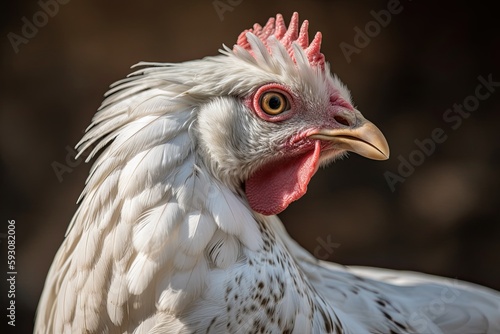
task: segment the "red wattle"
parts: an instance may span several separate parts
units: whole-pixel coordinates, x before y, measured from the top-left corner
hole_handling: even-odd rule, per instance
[[[302,154],[273,162],[266,165],[250,176],[246,183],[245,191],[251,208],[255,211],[265,215],[274,215],[281,212],[292,202],[303,196],[307,190],[307,185],[312,177],[318,169],[320,152],[321,150],[319,141],[317,141],[313,149]]]

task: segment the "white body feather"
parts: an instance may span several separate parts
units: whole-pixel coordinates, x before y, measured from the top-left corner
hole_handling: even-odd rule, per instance
[[[500,298],[498,293],[466,283],[420,275],[361,268],[348,268],[316,260],[289,237],[276,216],[261,216],[250,209],[233,170],[224,170],[207,159],[206,154],[224,155],[226,160],[237,159],[205,121],[206,117],[226,122],[228,108],[238,109],[234,99],[216,97],[248,91],[263,82],[282,80],[291,72],[299,73],[309,85],[319,88],[326,79],[343,89],[333,76],[325,78],[283,56],[271,60],[264,51],[258,61],[244,52],[236,54],[226,50],[224,55],[176,65],[162,65],[141,70],[113,87],[80,145],[80,151],[95,146],[89,159],[101,150],[88,179],[79,208],[50,270],[39,305],[35,333],[369,333],[500,333]],[[218,76],[220,66],[235,67],[244,80]],[[215,145],[208,149],[204,143],[208,140]],[[261,70],[254,69],[257,62]]]

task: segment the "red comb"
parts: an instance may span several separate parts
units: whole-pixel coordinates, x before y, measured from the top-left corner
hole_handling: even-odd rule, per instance
[[[297,12],[294,12],[289,25],[287,29],[281,14],[277,14],[275,18],[270,18],[264,27],[258,24],[254,24],[253,28],[243,31],[239,36],[237,40],[237,45],[251,52],[251,47],[247,39],[246,34],[250,31],[259,38],[269,50],[268,40],[270,36],[274,35],[285,47],[291,58],[295,61],[292,45],[293,42],[297,42],[303,48],[311,66],[319,66],[324,69],[324,56],[320,51],[322,36],[318,31],[311,43],[309,43],[308,32],[309,21],[305,20],[299,30],[299,17]]]

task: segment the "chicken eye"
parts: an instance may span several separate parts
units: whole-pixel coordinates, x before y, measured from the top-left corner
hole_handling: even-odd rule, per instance
[[[289,103],[284,95],[280,93],[276,92],[268,92],[262,95],[261,102],[260,102],[262,110],[266,113],[270,115],[277,115],[287,110],[288,110]]]

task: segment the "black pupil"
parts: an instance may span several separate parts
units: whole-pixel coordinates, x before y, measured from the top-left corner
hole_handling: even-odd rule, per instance
[[[271,109],[276,110],[280,108],[281,106],[281,99],[277,96],[272,96],[269,100],[268,102]]]

